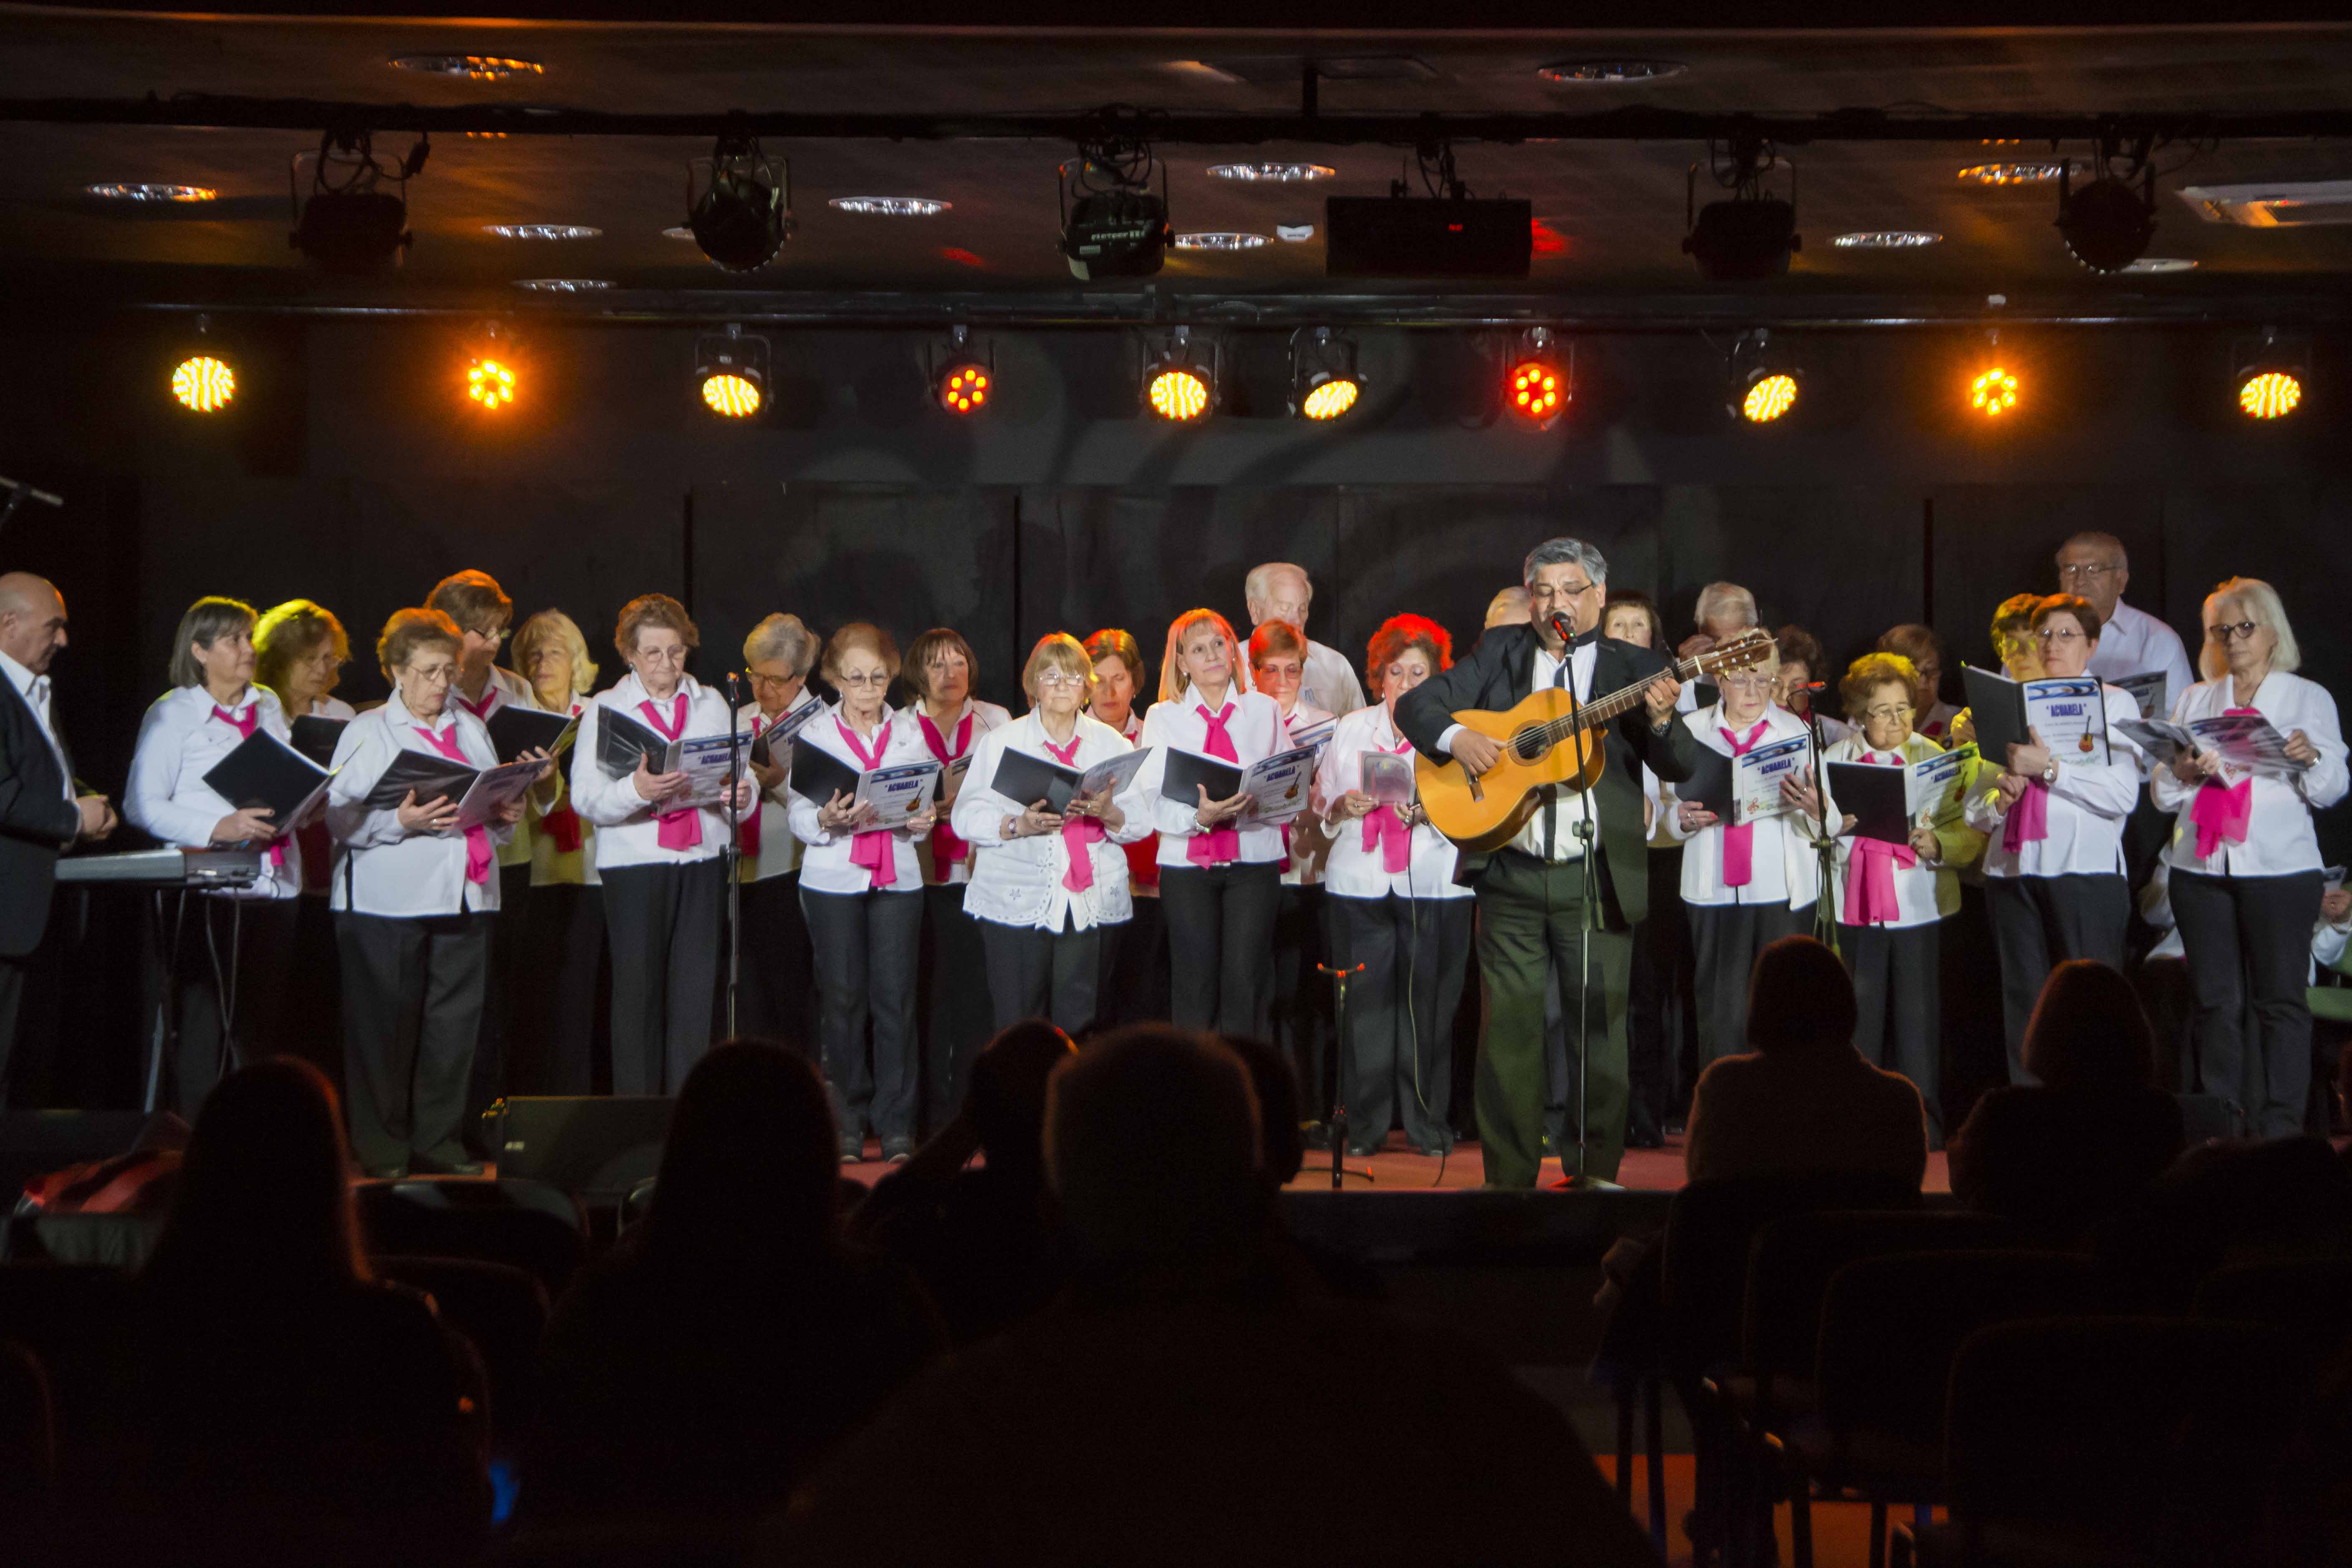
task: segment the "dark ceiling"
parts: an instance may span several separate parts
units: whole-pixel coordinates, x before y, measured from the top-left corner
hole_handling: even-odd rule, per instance
[[[1324,61],[1323,114],[1589,111],[1632,104],[1709,112],[1807,113],[1869,106],[1896,111],[2145,113],[2352,110],[2352,26],[1613,32],[1355,33],[968,29],[122,15],[0,5],[0,100],[132,99],[201,94],[456,107],[525,103],[615,112],[1080,113],[1114,101],[1179,112],[1297,113],[1302,61]],[[19,305],[77,288],[148,302],[547,308],[516,279],[601,279],[613,288],[555,305],[608,312],[878,311],[947,299],[1077,316],[1090,295],[1135,301],[1137,283],[1074,284],[1056,252],[1055,165],[1071,149],[1050,142],[797,140],[768,144],[789,158],[800,231],[775,265],[746,279],[721,273],[663,229],[684,221],[688,161],[710,150],[695,137],[435,134],[429,169],[409,187],[415,248],[398,272],[357,283],[317,278],[289,247],[288,162],[316,132],[0,122],[0,276]],[[1739,291],[1703,283],[1681,250],[1685,172],[1706,151],[1697,142],[1567,141],[1458,147],[1459,171],[1477,195],[1528,197],[1540,226],[1528,280],[1445,290],[1455,303],[1563,301],[1602,311],[1773,308],[1954,313],[1996,292],[2074,316],[2269,309],[2319,317],[2336,308],[2352,259],[2352,224],[2263,228],[2208,221],[2177,195],[2182,186],[2352,178],[2352,142],[2277,139],[2164,148],[2155,255],[2197,262],[2179,275],[2094,278],[2071,261],[2054,232],[2055,187],[1983,188],[1955,177],[1964,164],[2049,154],[2048,146],[1823,142],[1791,149],[1804,246],[1785,279]],[[1412,154],[1396,147],[1300,143],[1164,147],[1175,227],[1275,235],[1278,225],[1314,225],[1315,238],[1229,255],[1174,254],[1156,281],[1161,294],[1269,300],[1368,292],[1324,278],[1321,197],[1383,195]],[[544,72],[479,84],[393,68],[394,56],[458,52],[527,58]],[[1559,86],[1538,73],[1549,61],[1663,58],[1687,68],[1645,85]],[[1244,160],[1320,162],[1338,177],[1308,186],[1251,187],[1206,177],[1209,164]],[[103,182],[163,182],[215,187],[217,201],[163,208],[92,200],[82,188]],[[830,197],[927,195],[953,204],[936,218],[858,217],[828,207]],[[1939,232],[1940,245],[1904,251],[1837,250],[1833,235],[1886,228]],[[578,241],[498,239],[485,224],[585,225],[602,233]],[[1405,283],[1376,289],[1399,312],[1438,289]],[[379,152],[404,152],[412,135],[383,135]]]

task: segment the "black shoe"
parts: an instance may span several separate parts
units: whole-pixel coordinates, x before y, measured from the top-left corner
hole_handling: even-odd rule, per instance
[[[1453,1138],[1449,1135],[1424,1142],[1415,1142],[1411,1146],[1413,1152],[1425,1158],[1444,1158],[1451,1153],[1454,1145]]]
[[[902,1164],[910,1160],[914,1151],[913,1139],[902,1136],[882,1140],[882,1154],[886,1163],[893,1164]]]
[[[1625,1146],[1630,1149],[1657,1150],[1664,1148],[1664,1136],[1654,1129],[1644,1128],[1629,1130]]]
[[[843,1135],[840,1141],[839,1149],[840,1163],[845,1165],[861,1163],[864,1157],[864,1145],[862,1138]]]

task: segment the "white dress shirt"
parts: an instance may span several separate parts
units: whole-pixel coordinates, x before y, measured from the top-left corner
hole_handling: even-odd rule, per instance
[[[1149,831],[1134,844],[1124,847],[1131,868],[1149,863],[1153,868],[1154,880],[1145,884],[1130,873],[1129,883],[1131,898],[1156,898],[1160,895],[1156,877],[1158,840],[1156,832]],[[1121,732],[1131,747],[1139,747],[1144,743],[1142,718],[1131,706]],[[1141,802],[1146,805],[1145,816],[1150,817],[1150,802]]]
[[[123,802],[123,816],[161,842],[192,849],[210,847],[216,824],[237,809],[205,783],[205,774],[242,744],[246,737],[236,725],[215,717],[216,706],[243,719],[257,712],[258,728],[285,742],[290,733],[277,696],[267,688],[248,684],[234,704],[218,704],[203,685],[178,688],[155,700],[142,720]],[[281,863],[273,866],[265,851],[260,878],[235,896],[253,898],[298,897],[303,885],[299,847],[292,832],[300,823],[274,824],[285,847]]]
[[[1188,685],[1176,700],[1154,703],[1146,715],[1141,744],[1155,751],[1137,775],[1160,839],[1158,863],[1164,868],[1190,868],[1189,840],[1204,831],[1198,823],[1198,794],[1187,801],[1168,797],[1160,793],[1169,749],[1206,756],[1207,723],[1201,715],[1202,703],[1196,689]],[[1237,755],[1232,765],[1244,768],[1289,748],[1287,729],[1273,698],[1230,688],[1220,713],[1227,716],[1225,731]],[[1238,829],[1237,864],[1287,863],[1279,825],[1265,825],[1247,817],[1222,825]]]
[[[400,826],[397,808],[370,809],[364,801],[401,751],[413,752],[439,759],[446,754],[427,742],[396,690],[383,706],[353,719],[340,735],[332,762],[338,771],[328,798],[328,823],[338,846],[338,862],[330,887],[331,909],[373,916],[416,918],[497,910],[501,884],[495,868],[482,883],[467,878],[467,836],[464,831],[411,833]],[[467,763],[478,770],[497,765],[495,747],[481,721],[452,702],[432,728],[446,738],[452,725]],[[488,824],[494,845],[511,834],[510,826]]]
[[[821,803],[788,789],[790,829],[804,847],[800,879],[803,890],[836,894],[862,894],[873,889],[869,870],[851,862],[856,832],[831,833],[820,824]],[[882,749],[877,766],[890,767],[935,760],[908,714],[883,706],[874,733],[858,737],[870,752],[877,743]],[[796,735],[794,745],[814,745],[859,773],[869,770],[842,737],[843,720],[838,703],[811,721]],[[882,891],[896,893],[919,892],[924,884],[914,837],[905,828],[892,829],[894,879]]]
[[[1323,836],[1313,830],[1314,817],[1311,810],[1286,824],[1290,854],[1280,880],[1286,886],[1317,886],[1321,884],[1331,845]],[[1307,731],[1334,720],[1333,714],[1307,703],[1303,692],[1285,719],[1286,731],[1295,734]],[[1328,756],[1328,738],[1323,754]]]
[[[2167,676],[2161,711],[2169,714],[2197,679],[2181,638],[2169,624],[2118,600],[2089,657],[2086,672],[2106,682],[2160,670]]]
[[[1562,791],[1549,812],[1539,806],[1509,846],[1538,859],[1546,858],[1546,815],[1553,819],[1551,862],[1570,862],[1580,857],[1584,848],[1574,829],[1587,808],[1575,791]],[[1596,642],[1588,642],[1570,651],[1570,681],[1579,702],[1590,701],[1598,650]],[[1538,642],[1534,647],[1531,693],[1554,686],[1563,661]],[[1439,748],[1451,754],[1454,741],[1465,727],[1457,723],[1449,726],[1440,736]],[[1595,833],[1599,829],[1597,807],[1592,817]]]
[[[535,887],[554,885],[597,886],[602,882],[595,867],[595,826],[572,807],[568,777],[559,769],[554,797],[542,808],[537,790],[527,795],[526,818],[532,864],[531,885]],[[546,819],[559,811],[570,811],[579,831],[579,848],[567,851],[559,847]],[[566,710],[570,717],[583,717],[589,699],[588,693],[577,692]]]
[[[802,844],[791,830],[789,777],[793,742],[789,741],[771,747],[770,761],[787,776],[772,790],[761,791],[758,798],[759,847],[757,855],[745,854],[738,871],[740,881],[758,882],[796,871],[801,864]],[[770,723],[756,701],[744,704],[737,712],[737,723],[748,741]],[[803,689],[801,701],[778,719],[788,720],[806,706],[823,707],[822,699]],[[808,721],[816,722],[822,715],[816,715]]]
[[[55,729],[51,708],[52,691],[48,676],[38,676],[4,652],[0,652],[0,668],[26,703],[57,759],[64,781],[63,791],[66,799],[74,799],[74,784],[68,761]]]
[[[1958,879],[1954,869],[1921,858],[1910,868],[1893,863],[1891,870],[1898,913],[1892,922],[1877,922],[1882,929],[1905,929],[1929,924],[1957,911],[1960,903]],[[1916,732],[1907,737],[1898,753],[1872,749],[1858,732],[1825,749],[1824,761],[1886,764],[1916,763],[1941,753],[1946,748]],[[1832,894],[1839,922],[1849,924],[1844,890],[1858,836],[1841,832],[1837,843],[1837,859]],[[1832,786],[1828,792],[1827,815],[1833,824],[1843,817]],[[1834,775],[1824,773],[1833,785]]]
[[[307,716],[324,718],[348,722],[357,716],[352,705],[339,699],[329,696],[314,699]]]
[[[2076,762],[2054,752],[2057,780],[2048,787],[2045,838],[2026,841],[2014,853],[2004,847],[2006,813],[1993,789],[1980,786],[1966,804],[1965,820],[1988,837],[1982,865],[1987,878],[2117,874],[2126,872],[2122,837],[2125,821],[2139,798],[2144,753],[2118,727],[2123,721],[2138,717],[2137,704],[2122,688],[2101,686],[2108,724],[2109,762],[2104,765]],[[1988,787],[2006,763],[1988,756],[1979,784]]]
[[[1669,821],[1668,836],[1686,844],[1680,887],[1686,904],[1713,907],[1784,903],[1791,910],[1808,909],[1818,900],[1820,877],[1811,818],[1794,811],[1750,824],[1750,880],[1737,888],[1724,882],[1724,845],[1730,825],[1727,819],[1689,833],[1682,828],[1678,808]],[[1765,727],[1753,744],[1759,746],[1809,733],[1803,721],[1779,705],[1767,704],[1759,719],[1732,727],[1719,702],[1680,720],[1703,745],[1728,757],[1733,750],[1720,731],[1728,725],[1743,737],[1759,722]]]
[[[1342,653],[1309,637],[1302,662],[1301,685],[1296,701],[1300,705],[1341,716],[1365,707],[1366,699],[1353,666]],[[1255,691],[1254,677],[1244,658],[1240,688],[1245,691]]]
[[[700,806],[701,841],[680,850],[659,845],[659,824],[653,806],[636,791],[633,773],[615,779],[607,775],[597,763],[601,714],[608,709],[619,710],[636,721],[666,733],[649,721],[640,705],[651,699],[634,671],[587,704],[574,736],[571,790],[574,811],[599,828],[593,841],[599,871],[648,864],[687,864],[722,856],[730,830],[719,805]],[[674,712],[677,691],[688,695],[688,711],[678,739],[699,739],[730,734],[730,714],[724,696],[685,675],[671,698],[655,704],[667,724]]]
[[[2317,760],[2291,782],[2252,775],[2247,840],[2242,845],[2221,840],[2210,858],[2197,856],[2198,829],[2189,816],[2201,785],[2183,784],[2168,766],[2156,768],[2150,786],[2155,805],[2176,814],[2176,826],[2165,858],[2169,865],[2189,871],[2219,876],[2278,876],[2323,868],[2312,814],[2343,800],[2347,791],[2347,749],[2335,701],[2323,687],[2298,675],[2274,670],[2265,676],[2252,704],[2283,736],[2303,730],[2317,752]],[[2219,716],[2237,704],[2232,677],[2227,675],[2189,687],[2171,716],[2179,723]],[[2225,767],[2221,784],[2232,786],[2250,775],[2242,769]]]
[[[968,698],[954,721],[939,729],[940,739],[949,754],[945,762],[973,756],[980,739],[986,733],[1012,721],[1009,710],[999,705]],[[959,886],[969,881],[972,869],[971,856],[941,867],[935,861],[931,835],[926,835],[917,846],[926,884]],[[900,717],[923,750],[923,755],[936,761],[942,760],[930,750],[920,722],[922,711],[919,701],[906,709]],[[946,781],[943,774],[940,791],[940,821],[950,822],[951,808],[946,799]],[[957,746],[958,735],[967,716],[972,722],[961,749]]]
[[[512,706],[536,710],[540,706],[529,683],[514,671],[492,666],[480,700],[468,699],[453,684],[449,698],[450,708],[461,707],[486,725],[499,710]],[[530,815],[499,846],[498,862],[500,868],[533,863],[534,855]]]
[[[997,767],[1009,749],[1081,772],[1131,750],[1124,736],[1082,711],[1076,716],[1076,751],[1066,763],[1047,752],[1048,735],[1035,710],[990,731],[974,750],[972,765],[952,811],[952,828],[973,847],[971,878],[964,900],[967,914],[1010,926],[1036,928],[1054,932],[1123,923],[1133,915],[1124,845],[1140,840],[1150,832],[1148,807],[1140,787],[1140,770],[1113,799],[1125,822],[1088,847],[1093,886],[1076,892],[1062,886],[1072,859],[1062,831],[1004,839],[1001,835],[1006,818],[1019,816],[1030,803],[1015,800],[992,788]]]
[[[1316,775],[1316,811],[1326,816],[1334,840],[1324,871],[1324,884],[1333,897],[1376,899],[1391,894],[1402,898],[1448,899],[1473,897],[1473,889],[1454,884],[1457,849],[1443,834],[1423,823],[1410,829],[1410,855],[1406,869],[1390,874],[1380,847],[1365,847],[1365,819],[1330,818],[1331,806],[1344,795],[1361,790],[1363,756],[1374,751],[1412,757],[1412,748],[1395,729],[1390,706],[1383,700],[1342,717],[1319,759]]]

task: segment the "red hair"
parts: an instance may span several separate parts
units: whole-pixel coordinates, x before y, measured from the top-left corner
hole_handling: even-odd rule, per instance
[[[1303,661],[1307,654],[1307,637],[1297,626],[1286,621],[1268,620],[1255,627],[1247,645],[1248,661],[1253,669],[1269,655],[1286,653],[1297,655]]]
[[[1407,613],[1392,616],[1381,624],[1369,643],[1367,675],[1373,689],[1378,690],[1387,667],[1410,647],[1420,647],[1431,658],[1433,675],[1449,668],[1452,662],[1452,641],[1445,628],[1426,617]]]

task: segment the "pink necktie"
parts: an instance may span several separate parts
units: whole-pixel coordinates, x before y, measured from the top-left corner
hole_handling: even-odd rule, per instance
[[[478,719],[486,721],[491,710],[497,705],[501,691],[493,679],[486,688],[484,696],[478,702],[467,699],[461,691],[453,690],[451,694],[460,706]]]
[[[743,856],[756,859],[761,853],[761,804],[755,799],[753,809],[740,820],[739,827],[740,851]],[[751,735],[755,739],[766,726],[767,721],[763,715],[755,714],[751,720]]]
[[[2206,779],[2191,803],[2190,820],[2197,829],[2196,854],[2201,859],[2212,857],[2224,842],[2243,845],[2251,824],[2252,775],[2232,785],[2223,785],[2217,777]],[[2224,710],[2224,716],[2260,716],[2258,708],[2231,708]]]
[[[465,828],[467,854],[466,879],[478,885],[487,882],[493,858],[488,831],[485,826],[476,825]],[[424,725],[414,726],[416,731],[441,754],[452,761],[470,765],[457,740],[453,721],[446,735],[438,734]]]
[[[237,731],[242,739],[250,739],[257,726],[258,713],[257,702],[252,702],[235,713],[217,705],[213,708],[212,715]],[[286,847],[284,837],[280,835],[270,841],[268,847],[268,859],[273,868],[283,868]]]
[[[1410,864],[1411,831],[1391,805],[1382,804],[1366,816],[1363,822],[1362,848],[1368,852],[1377,847],[1381,850],[1384,873],[1392,875],[1406,870]],[[1397,753],[1402,753],[1412,747],[1409,740],[1392,749]]]
[[[1076,892],[1089,890],[1096,884],[1091,863],[1091,847],[1106,837],[1102,824],[1093,816],[1066,816],[1060,830],[1069,862],[1061,884],[1068,891]],[[1058,746],[1049,740],[1044,742],[1046,752],[1062,766],[1076,768],[1075,758],[1083,739],[1075,734],[1066,745]]]
[[[891,887],[896,880],[894,836],[887,829],[857,833],[852,838],[851,865],[868,870],[870,890]],[[887,727],[878,732],[870,750],[846,723],[836,717],[835,721],[838,732],[864,770],[869,772],[878,767],[888,744]]]
[[[928,715],[917,714],[927,746],[943,768],[965,753],[972,732],[973,714],[967,712],[958,725],[953,750],[950,750],[944,737]],[[956,834],[943,816],[933,828],[930,840],[934,866],[943,877],[947,868],[967,858],[970,846]]]
[[[657,816],[657,842],[664,850],[680,851],[699,846],[703,837],[699,808],[688,806]],[[688,695],[681,689],[673,700],[672,717],[666,721],[653,700],[641,701],[640,710],[665,740],[677,741],[682,736],[688,712]]]
[[[1194,866],[1205,868],[1229,863],[1239,858],[1239,831],[1229,824],[1192,837],[1187,843],[1187,859]],[[1204,705],[1195,705],[1206,726],[1203,752],[1211,757],[1238,763],[1238,754],[1225,727],[1239,710],[1229,700],[1223,713],[1213,716]]]
[[[1723,849],[1724,882],[1727,887],[1738,888],[1747,886],[1752,879],[1752,825],[1726,826]],[[1745,741],[1738,739],[1728,727],[1719,727],[1719,732],[1731,749],[1731,755],[1736,759],[1752,749],[1767,728],[1767,721],[1759,719],[1750,730]]]

